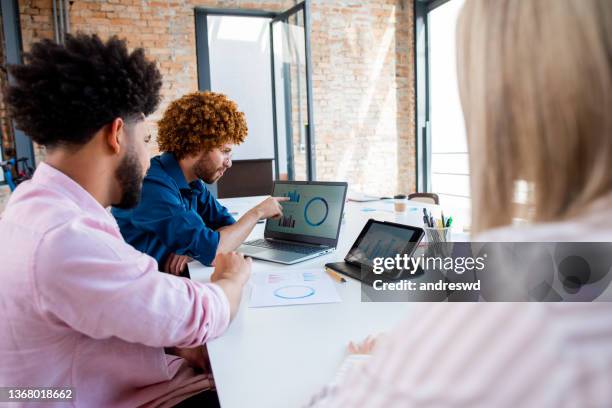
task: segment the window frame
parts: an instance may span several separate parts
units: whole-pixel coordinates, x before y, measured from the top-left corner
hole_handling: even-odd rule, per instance
[[[5,47],[5,61],[7,65],[21,65],[23,62],[23,52],[20,22],[19,4],[17,0],[8,0],[0,2],[3,34],[5,43],[0,45]],[[16,158],[27,158],[31,167],[36,167],[33,143],[31,139],[21,130],[16,127],[12,118],[9,118],[13,130]],[[8,73],[8,83],[13,84],[15,79]],[[0,149],[3,149],[1,141],[0,143]],[[5,160],[4,152],[2,152]]]
[[[416,192],[430,192],[432,175],[431,170],[431,161],[432,151],[430,105],[431,98],[430,91],[430,83],[431,77],[429,48],[430,50],[429,12],[449,2],[451,0],[414,0],[414,42],[415,80],[415,142],[416,166],[415,171],[417,184]]]
[[[289,17],[302,10],[304,18],[305,46],[306,59],[305,63],[307,100],[308,125],[306,129],[306,159],[307,181],[316,181],[315,141],[314,128],[313,107],[311,41],[310,37],[311,29],[310,0],[305,0],[287,9],[279,12],[254,9],[232,9],[201,7],[195,7],[195,26],[198,87],[200,91],[211,90],[210,65],[210,58],[208,40],[208,24],[207,19],[208,15],[251,17],[260,17],[269,18],[270,28],[269,32],[270,38],[271,69],[272,77],[272,116],[274,147],[274,166],[276,177],[279,178],[279,163],[278,130],[276,102],[276,90],[274,72],[274,57],[273,24],[280,21],[287,22]],[[289,87],[285,78],[285,88]],[[285,112],[286,117],[291,112]]]

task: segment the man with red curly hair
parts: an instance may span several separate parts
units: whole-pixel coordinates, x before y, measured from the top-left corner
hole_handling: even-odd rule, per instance
[[[287,198],[270,197],[246,213],[237,222],[230,214],[208,191],[203,182],[211,184],[217,181],[232,164],[231,157],[233,146],[242,143],[247,135],[247,126],[244,115],[233,101],[222,94],[211,92],[193,92],[170,103],[159,123],[157,140],[162,154],[153,158],[143,185],[141,203],[132,210],[112,209],[125,240],[139,250],[157,259],[161,270],[178,275],[186,272],[186,264],[192,257],[209,266],[217,254],[235,250],[246,238],[260,219],[282,216],[281,202]]]

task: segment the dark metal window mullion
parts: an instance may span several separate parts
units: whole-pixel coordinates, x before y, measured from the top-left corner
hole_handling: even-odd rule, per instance
[[[198,77],[198,84],[199,90],[211,90],[210,62],[208,38],[208,23],[207,18],[209,14],[205,11],[196,9],[195,14],[196,44],[197,71]]]
[[[280,159],[278,143],[278,129],[277,118],[276,95],[275,65],[274,36],[274,28],[275,18],[269,22],[270,47],[271,69],[272,107],[273,133],[274,153],[275,178],[280,179],[280,168],[279,161]]]
[[[195,8],[196,52],[198,89],[201,91],[211,90],[210,61],[208,37],[208,12],[205,10]],[[214,197],[218,197],[218,189],[216,183],[210,184],[206,183],[206,187]]]
[[[22,64],[22,45],[21,30],[19,18],[19,5],[17,0],[3,0],[0,4],[2,15],[2,26],[5,44],[5,56],[6,64],[13,64],[17,65]],[[33,167],[35,167],[35,159],[33,145],[32,141],[24,132],[17,128],[11,118],[11,125],[13,130],[16,158],[27,158]],[[7,76],[10,85],[14,80],[11,75]]]
[[[416,98],[415,108],[416,124],[415,134],[416,152],[416,164],[417,192],[427,192],[431,190],[431,147],[432,143],[430,109],[430,84],[429,37],[428,13],[451,0],[414,0],[414,41],[414,56],[416,68],[415,82]]]
[[[429,116],[429,67],[427,10],[427,3],[419,1],[414,1],[414,37],[415,41],[414,52],[414,56],[416,71],[415,79],[416,101],[415,105],[416,127],[415,131],[416,163],[415,169],[417,182],[416,189],[419,192],[428,192],[430,185],[429,156],[428,158],[430,141],[428,136]]]
[[[288,180],[294,180],[295,176],[295,157],[293,151],[293,137],[292,114],[293,104],[291,96],[291,78],[290,63],[283,63],[284,100],[285,108],[285,127],[287,159]]]
[[[307,141],[306,147],[307,155],[307,160],[308,180],[311,181],[316,180],[315,140],[314,135],[313,102],[311,72],[312,74],[311,49],[310,34],[311,30],[310,23],[311,18],[310,13],[310,0],[305,0],[303,4],[304,16],[305,44],[307,99],[308,124],[306,133]]]

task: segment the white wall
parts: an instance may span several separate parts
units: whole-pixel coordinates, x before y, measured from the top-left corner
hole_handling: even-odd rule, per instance
[[[225,16],[207,16],[210,65],[211,89],[216,92],[224,93],[238,104],[240,110],[245,113],[249,131],[246,142],[234,149],[233,160],[274,158],[270,57],[269,18]]]

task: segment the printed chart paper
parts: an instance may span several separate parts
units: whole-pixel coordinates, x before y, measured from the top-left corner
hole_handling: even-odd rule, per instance
[[[342,301],[335,287],[335,283],[324,271],[318,270],[302,270],[300,271],[274,272],[264,272],[252,277],[253,287],[249,306],[253,308],[260,307],[280,306],[305,304],[333,303]]]

